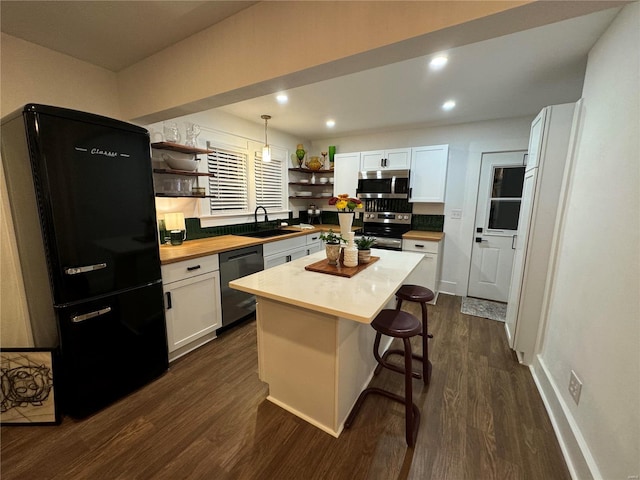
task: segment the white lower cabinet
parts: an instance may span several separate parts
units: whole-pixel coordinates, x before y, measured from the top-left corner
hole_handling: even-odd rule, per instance
[[[310,234],[306,236],[307,255],[317,252],[323,249],[323,243],[320,239],[320,233],[313,233],[315,234]]]
[[[424,256],[420,263],[407,279],[404,283],[423,286],[433,291],[435,295],[434,300],[428,303],[436,304],[438,294],[441,268],[440,242],[436,241],[431,241],[403,239],[402,244],[402,251],[421,252]]]
[[[181,356],[216,338],[216,329],[220,328],[222,319],[221,314],[220,279],[218,255],[212,255],[196,259],[179,262],[162,266],[162,271],[169,356],[170,362]]]
[[[283,240],[263,244],[264,265],[264,269],[266,269],[289,262],[316,252],[322,250],[322,244],[319,233],[315,233],[304,236],[301,236]]]

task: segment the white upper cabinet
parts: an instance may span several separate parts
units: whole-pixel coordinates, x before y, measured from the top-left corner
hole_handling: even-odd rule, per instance
[[[355,196],[358,183],[358,174],[361,156],[359,152],[353,153],[342,153],[334,155],[334,187],[333,191],[335,196],[345,193],[349,194],[351,196]]]
[[[381,150],[361,152],[361,170],[366,171],[386,169],[392,170],[409,169],[411,161],[411,149],[407,148],[398,148],[400,149]]]
[[[436,145],[432,146],[416,147],[411,150],[410,195],[409,202],[444,203],[448,157],[448,145]]]

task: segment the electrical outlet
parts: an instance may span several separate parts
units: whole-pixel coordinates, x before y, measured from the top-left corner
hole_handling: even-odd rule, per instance
[[[577,406],[579,402],[582,387],[582,383],[573,370],[571,370],[571,374],[568,389]]]
[[[451,219],[461,219],[462,217],[462,210],[460,209],[452,209],[451,212]]]

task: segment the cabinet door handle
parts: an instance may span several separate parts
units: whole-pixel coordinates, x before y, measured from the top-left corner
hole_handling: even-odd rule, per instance
[[[286,258],[286,262],[290,262],[292,259],[291,255],[287,255]]]
[[[167,302],[167,310],[172,308],[171,292],[167,292],[166,294]]]
[[[418,244],[414,244],[414,247],[420,248],[424,248],[426,246],[424,245]]]
[[[201,266],[199,265],[194,265],[196,266],[187,267],[188,272],[189,271],[193,271],[201,268]]]
[[[409,198],[413,197],[412,196],[412,188],[413,187],[409,188]]]

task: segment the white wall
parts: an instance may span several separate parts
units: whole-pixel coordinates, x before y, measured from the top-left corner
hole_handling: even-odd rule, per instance
[[[1,100],[0,115],[7,115],[28,103],[41,103],[87,111],[107,116],[118,118],[120,113],[116,74],[79,60],[2,33],[0,39],[1,44],[0,93]],[[0,257],[0,333],[3,346],[25,347],[33,345],[29,326],[22,274],[17,253],[13,222],[6,192],[5,178],[3,173],[0,177],[0,216],[0,243],[2,247]]]
[[[441,144],[449,144],[449,159],[444,209],[438,204],[415,204],[413,213],[445,215],[443,268],[440,286],[442,292],[463,296],[467,293],[468,278],[475,219],[475,209],[482,152],[488,152],[527,149],[531,122],[535,116],[520,118],[479,122],[440,127],[427,127],[339,138],[332,138],[314,142],[309,149],[313,152],[325,150],[328,145],[335,145],[338,153]],[[461,219],[451,219],[451,209],[461,209],[463,214]]]
[[[549,304],[546,336],[535,368],[560,426],[566,451],[572,454],[576,478],[628,479],[640,475],[640,210],[640,144],[639,97],[640,75],[640,6],[637,2],[625,7],[590,52],[583,91],[584,105],[583,123],[579,135],[558,247],[558,257]],[[579,406],[572,401],[567,389],[572,368],[583,382]]]
[[[176,122],[184,141],[186,128],[185,123],[191,122],[201,126],[201,133],[198,137],[198,147],[206,149],[206,139],[211,138],[214,133],[218,136],[226,134],[249,140],[258,149],[264,145],[264,121],[258,117],[254,123],[218,110],[209,110],[209,111],[178,117],[170,120]],[[201,217],[201,226],[207,227],[240,223],[254,220],[253,212],[249,215],[218,216],[210,217],[206,208],[206,200],[156,198],[156,210],[159,216],[164,213],[171,212],[181,212],[187,217]],[[272,127],[273,123],[277,125],[277,118],[273,118],[268,125],[268,142],[272,147],[276,147],[286,150],[288,156],[294,152],[298,143],[305,143],[302,139],[280,131]],[[158,122],[146,126],[153,142],[155,137],[162,134],[163,122]],[[278,214],[269,214],[269,220],[283,219],[288,219],[288,213],[283,212]],[[293,163],[289,159],[286,168],[293,167]],[[201,164],[201,171],[205,166]]]

